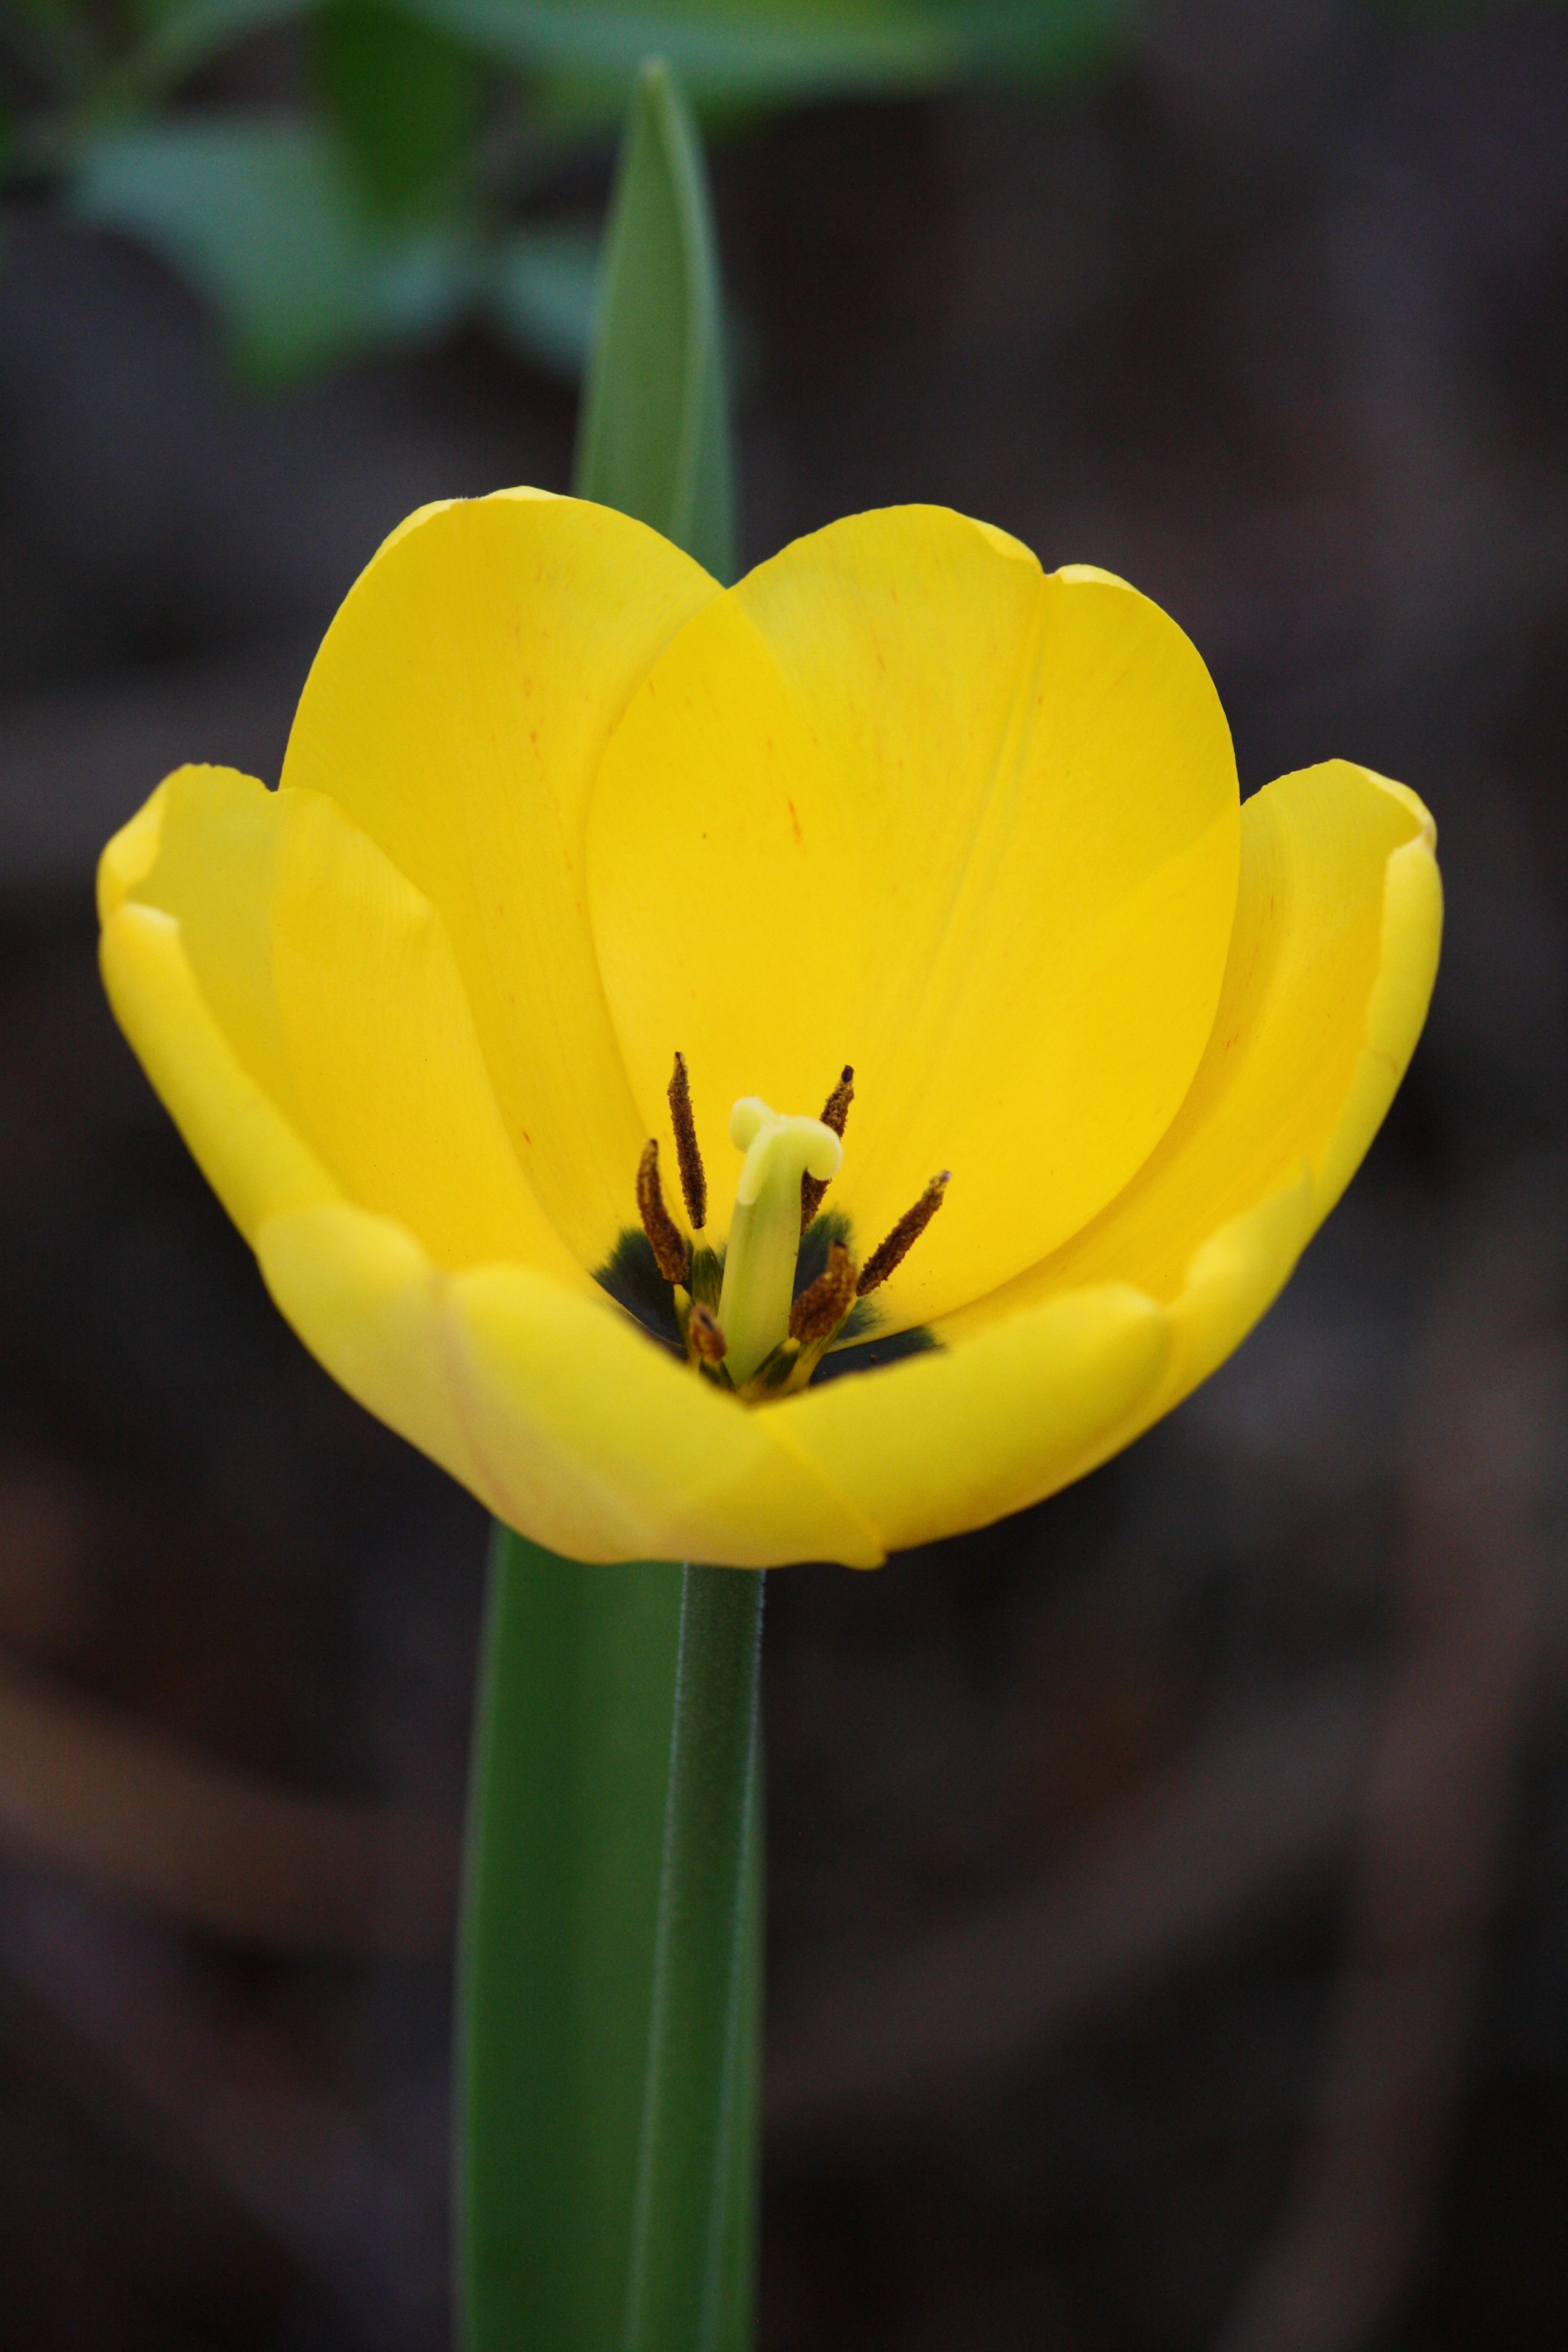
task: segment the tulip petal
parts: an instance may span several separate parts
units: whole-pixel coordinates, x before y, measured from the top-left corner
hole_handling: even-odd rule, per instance
[[[1306,1243],[1339,1198],[1385,1114],[1418,1038],[1435,978],[1441,928],[1441,893],[1431,817],[1411,792],[1351,762],[1334,761],[1279,779],[1244,805],[1241,883],[1229,963],[1211,1039],[1187,1098],[1162,1143],[1120,1197],[1064,1248],[996,1292],[946,1318],[939,1334],[960,1354],[994,1323],[1052,1296],[1119,1278],[1171,1307],[1177,1343],[1148,1419],[1171,1408],[1225,1359],[1278,1295]]]
[[[100,937],[100,963],[108,996],[121,1027],[199,1165],[241,1233],[251,1242],[267,1215],[331,1201],[337,1194],[331,1177],[279,1113],[270,1095],[243,1068],[195,982],[177,923],[166,911],[129,900],[112,911]]]
[[[917,1356],[882,1370],[842,1377],[763,1412],[782,1424],[789,1444],[871,1521],[888,1550],[922,1543],[991,1522],[1054,1493],[1107,1457],[1144,1423],[1146,1405],[1162,1382],[1173,1342],[1169,1318],[1158,1306],[1128,1285],[1078,1290],[1005,1318],[959,1349]]]
[[[630,694],[675,630],[719,591],[704,571],[642,524],[585,502],[514,491],[426,509],[392,535],[348,594],[311,668],[289,740],[283,782],[329,794],[438,912],[450,940],[501,1116],[535,1194],[585,1266],[602,1260],[631,1211],[637,1160],[647,1131],[633,1102],[605,1003],[584,908],[583,839],[588,797],[605,742]]]
[[[1211,1047],[1169,1137],[1117,1203],[1064,1251],[942,1327],[945,1349],[748,1413],[680,1368],[611,1308],[524,1265],[445,1271],[404,1225],[341,1199],[331,1175],[244,1062],[195,974],[179,919],[142,894],[178,895],[181,842],[203,873],[212,863],[179,803],[206,798],[237,827],[231,863],[244,867],[243,824],[265,840],[273,882],[287,873],[289,823],[317,826],[305,841],[312,868],[373,851],[345,846],[307,795],[295,820],[242,778],[174,778],[105,859],[103,967],[117,1013],[213,1184],[255,1246],[274,1298],[309,1347],[353,1395],[448,1468],[503,1518],[556,1550],[592,1560],[667,1555],[761,1568],[812,1556],[872,1566],[888,1551],[993,1520],[1082,1475],[1168,1409],[1235,1346],[1273,1297],[1365,1149],[1408,1059],[1431,987],[1441,912],[1429,820],[1414,796],[1363,770],[1338,763],[1282,780],[1247,806],[1243,875],[1231,959]],[[280,997],[251,1003],[250,1057],[264,1060]],[[242,941],[211,995],[244,978],[251,949]]]
[[[1180,1107],[1213,1023],[1233,917],[1238,853],[1237,787],[1227,728],[1204,664],[1173,622],[1123,583],[1080,568],[1047,577],[1018,543],[943,509],[911,508],[855,517],[795,544],[691,619],[640,685],[610,743],[589,816],[588,894],[605,983],[643,1118],[663,1132],[663,1090],[676,1047],[686,1053],[713,1181],[715,1228],[726,1224],[736,1170],[721,1146],[733,1098],[755,1093],[784,1111],[815,1111],[847,1060],[858,1074],[844,1171],[832,1193],[867,1252],[942,1168],[954,1171],[944,1211],[881,1297],[889,1328],[925,1319],[998,1285],[1066,1239],[1125,1184]]]
[[[248,1070],[195,975],[180,920],[168,909],[119,891],[127,869],[142,888],[174,880],[155,852],[159,827],[182,839],[180,776],[108,865],[101,955],[108,993],[123,1029],[208,1180],[254,1248],[274,1300],[315,1357],[359,1401],[442,1465],[509,1523],[568,1557],[603,1560],[672,1557],[759,1568],[816,1556],[869,1567],[882,1557],[875,1528],[779,1435],[775,1423],[710,1389],[643,1335],[579,1276],[576,1288],[534,1265],[506,1263],[449,1274],[403,1224],[350,1202],[279,1105],[289,1074],[265,1086]],[[195,772],[189,789],[245,808],[250,792],[278,803],[245,778]],[[263,996],[252,1044],[272,1016]]]
[[[508,1524],[562,1554],[593,1562],[668,1557],[754,1569],[816,1556],[869,1567],[882,1551],[868,1520],[778,1437],[770,1414],[749,1412],[676,1363],[607,1305],[596,1305],[522,1267],[500,1266],[444,1276],[400,1226],[337,1202],[273,1220],[259,1234],[257,1252],[274,1299],[309,1348],[353,1396],[442,1464]]]
[[[106,906],[120,895],[175,922],[188,979],[246,1074],[343,1195],[401,1219],[441,1264],[454,1267],[511,1256],[585,1287],[587,1279],[531,1193],[500,1122],[446,933],[429,904],[326,797],[289,789],[276,793],[232,771],[190,768],[174,774],[105,855],[101,889]]]

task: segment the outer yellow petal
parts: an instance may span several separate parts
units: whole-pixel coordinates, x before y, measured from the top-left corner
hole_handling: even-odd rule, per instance
[[[1186,1101],[1157,1150],[1115,1202],[1062,1249],[1001,1290],[948,1318],[941,1332],[959,1352],[1000,1318],[1081,1285],[1123,1278],[1170,1305],[1177,1340],[1148,1420],[1167,1410],[1227,1356],[1279,1291],[1306,1242],[1338,1198],[1384,1118],[1418,1038],[1435,978],[1441,928],[1441,894],[1431,818],[1413,793],[1368,771],[1340,761],[1279,779],[1244,807],[1242,877],[1229,964],[1212,1037]]]
[[[162,861],[138,856],[151,830],[144,817],[140,831],[109,865],[101,961],[111,1003],[127,1035],[215,1190],[253,1245],[276,1302],[317,1359],[362,1402],[444,1465],[503,1517],[556,1550],[587,1560],[676,1557],[759,1568],[816,1556],[871,1566],[882,1556],[875,1528],[781,1437],[773,1416],[752,1412],[697,1381],[585,1285],[579,1290],[516,1262],[447,1273],[404,1225],[350,1202],[278,1102],[245,1066],[195,976],[179,920],[165,908],[114,896],[123,871],[141,866],[140,887],[155,887]],[[248,780],[202,776],[192,786],[243,804]],[[179,778],[174,779],[159,812],[181,837]]]
[[[1153,1302],[1126,1285],[1079,1290],[1008,1317],[950,1353],[921,1354],[880,1371],[843,1376],[763,1412],[783,1425],[789,1443],[874,1523],[886,1549],[905,1548],[989,1523],[1058,1490],[1113,1452],[1144,1422],[1146,1402],[1160,1386],[1173,1344],[1169,1318]]]
[[[779,1441],[775,1415],[750,1412],[696,1380],[617,1315],[521,1267],[497,1266],[449,1277],[438,1272],[401,1227],[338,1204],[274,1220],[258,1235],[258,1255],[276,1302],[317,1358],[363,1404],[439,1461],[509,1523],[557,1551],[589,1561],[676,1557],[748,1568],[814,1557],[874,1566],[881,1550],[871,1525],[814,1466]]]
[[[97,877],[97,906],[100,927],[105,926],[152,868],[159,854],[168,785],[160,785],[132,818],[108,842],[100,857]]]
[[[305,1208],[337,1197],[331,1179],[279,1112],[274,1101],[240,1065],[195,982],[175,920],[163,910],[129,900],[111,914],[100,939],[100,960],[107,992],[120,1024],[195,1159],[240,1231],[252,1242],[262,1222],[271,1213]]]
[[[887,1549],[993,1518],[1062,1484],[1110,1449],[1163,1366],[1171,1338],[1163,1316],[1132,1292],[1112,1288],[1079,1293],[1013,1318],[953,1356],[921,1359],[880,1375],[846,1379],[777,1408],[751,1412],[691,1378],[611,1310],[520,1265],[445,1274],[402,1225],[343,1202],[330,1176],[240,1063],[194,980],[174,918],[132,898],[111,916],[102,942],[106,977],[118,1015],[208,1177],[255,1247],[275,1300],[310,1349],[356,1398],[445,1466],[510,1523],[568,1556],[595,1559],[680,1557],[759,1568],[816,1556],[871,1567]]]
[[[437,910],[450,938],[503,1119],[537,1197],[587,1265],[598,1262],[627,1219],[644,1128],[632,1101],[605,1008],[584,906],[583,841],[587,799],[606,738],[636,686],[675,630],[718,591],[706,572],[646,527],[602,508],[528,492],[426,509],[392,536],[349,593],[311,669],[290,739],[283,782],[329,793]]]
[[[1357,1170],[1401,1083],[1424,1024],[1436,979],[1443,921],[1442,885],[1436,856],[1436,826],[1418,797],[1407,788],[1363,770],[1369,781],[1405,809],[1411,826],[1409,836],[1392,850],[1387,861],[1379,962],[1367,1010],[1364,1038],[1349,1092],[1316,1166],[1316,1209],[1319,1222],[1329,1213]]]
[[[1227,727],[1201,659],[1159,608],[1117,582],[1080,572],[1047,577],[1019,544],[942,509],[904,509],[851,518],[790,547],[689,622],[639,688],[610,745],[590,817],[589,896],[607,992],[644,1118],[658,1123],[673,1048],[686,1052],[715,1184],[715,1226],[726,1223],[736,1171],[721,1143],[731,1100],[754,1092],[783,1110],[815,1111],[846,1060],[858,1073],[846,1167],[833,1192],[868,1250],[941,1168],[954,1171],[943,1213],[884,1296],[892,1325],[930,1318],[1031,1264],[1096,1213],[1143,1160],[1182,1101],[1212,1024],[1233,916],[1238,849],[1237,789]]]
[[[178,771],[105,854],[101,888],[106,905],[129,889],[129,904],[158,908],[177,923],[186,968],[208,1011],[246,1073],[348,1198],[401,1218],[447,1266],[514,1256],[580,1285],[586,1279],[528,1190],[498,1114],[445,930],[426,901],[326,797],[287,789],[278,794],[228,770]]]

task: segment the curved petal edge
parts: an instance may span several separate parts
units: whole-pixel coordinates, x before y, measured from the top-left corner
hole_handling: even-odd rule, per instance
[[[766,1568],[813,1557],[872,1567],[883,1557],[878,1530],[820,1468],[778,1443],[772,1414],[751,1412],[695,1379],[606,1302],[601,1306],[525,1267],[509,1264],[445,1275],[395,1223],[338,1202],[274,1219],[257,1236],[258,1258],[275,1302],[318,1360],[363,1404],[449,1470],[501,1519],[552,1550],[590,1562],[671,1558],[740,1568]]]

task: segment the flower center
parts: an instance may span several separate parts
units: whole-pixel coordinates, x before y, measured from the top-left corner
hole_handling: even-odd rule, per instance
[[[689,1240],[666,1206],[659,1175],[658,1140],[651,1138],[644,1149],[637,1185],[639,1216],[660,1276],[669,1285],[675,1317],[688,1359],[700,1373],[753,1402],[804,1388],[860,1300],[888,1279],[941,1206],[949,1174],[938,1175],[861,1267],[840,1239],[829,1238],[822,1270],[807,1284],[799,1266],[802,1242],[843,1161],[843,1134],[854,1092],[853,1071],[847,1066],[817,1118],[777,1113],[757,1097],[742,1097],[731,1111],[730,1139],[744,1157],[723,1260],[710,1245]],[[683,1055],[677,1054],[668,1096],[683,1199],[692,1231],[700,1236],[706,1223],[707,1188]]]

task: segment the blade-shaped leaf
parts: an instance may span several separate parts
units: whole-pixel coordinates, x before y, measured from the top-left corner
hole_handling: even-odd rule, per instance
[[[664,1562],[597,1569],[558,1558],[499,1526],[494,1532],[473,1770],[459,1982],[458,2249],[462,2352],[623,2352],[646,2140],[645,2113],[684,1571]],[[763,1896],[761,1772],[753,1778],[744,1895],[745,1927],[722,2107],[728,2165],[709,2352],[748,2352],[752,2343],[759,2132]],[[700,1570],[741,1593],[749,1575]]]
[[[681,1592],[679,1566],[587,1567],[557,1558],[498,1528],[475,1759],[461,2000],[460,2265],[467,2352],[618,2352],[624,2317],[644,2090]]]
[[[719,279],[702,162],[688,111],[662,65],[645,67],[634,94],[608,226],[596,330],[578,446],[574,487],[578,494],[639,518],[679,543],[722,581],[733,575],[733,498]]]

